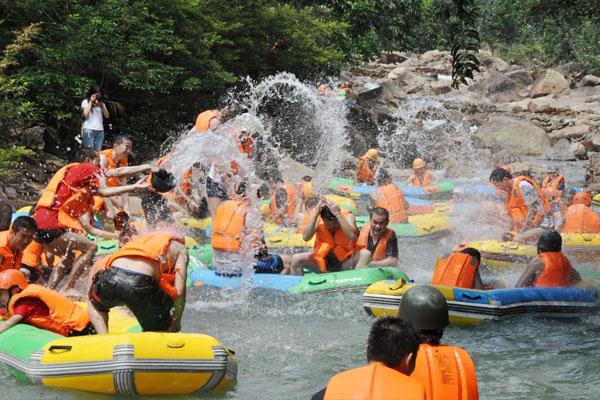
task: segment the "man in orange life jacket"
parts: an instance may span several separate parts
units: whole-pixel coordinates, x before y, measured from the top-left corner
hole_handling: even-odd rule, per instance
[[[451,253],[438,259],[436,263],[432,279],[432,284],[437,285],[442,285],[462,288],[483,290],[485,288],[480,275],[479,268],[481,257],[480,252],[473,248],[466,248],[458,252]]]
[[[420,158],[416,158],[413,162],[413,171],[410,177],[405,183],[405,185],[411,185],[415,187],[419,187],[426,186],[436,183],[437,179],[432,175],[426,167],[426,164],[424,160]]]
[[[600,218],[596,212],[590,208],[592,200],[591,195],[587,192],[578,192],[573,196],[572,203],[568,208],[566,213],[562,230],[563,233],[600,233]]]
[[[547,230],[540,236],[537,245],[538,256],[528,264],[527,268],[517,282],[515,287],[569,287],[581,280],[580,274],[572,267],[570,262],[566,256],[562,253],[562,238],[558,232]]]
[[[89,299],[88,310],[93,324],[99,334],[108,333],[108,311],[115,306],[127,306],[135,316],[144,331],[179,331],[181,327],[181,320],[185,306],[188,254],[182,237],[165,233],[146,233],[132,239],[117,252],[98,261],[94,267],[94,272],[88,294]]]
[[[289,183],[285,184],[281,179],[277,179],[272,190],[273,193],[270,206],[270,211],[268,216],[268,220],[273,223],[288,226],[293,225],[295,222],[302,202],[300,193],[297,186]]]
[[[415,355],[419,346],[419,339],[417,333],[412,327],[396,317],[385,317],[375,321],[372,325],[367,344],[367,355],[368,365],[339,373],[330,379],[326,388],[312,396],[312,400],[336,400],[391,399],[403,400],[426,399],[424,388],[421,382],[410,376],[415,366]]]
[[[128,158],[133,152],[133,145],[132,138],[128,135],[123,134],[115,137],[112,149],[107,149],[99,152],[100,162],[100,167],[105,171],[128,166],[130,162]],[[105,198],[100,197],[95,198],[95,210],[97,211],[102,208],[102,203],[106,204],[107,211],[106,216],[111,219],[119,211],[124,211],[130,214],[130,208],[128,195],[126,192],[124,195]],[[126,184],[126,180],[122,178],[111,177],[106,179],[106,187],[114,187]]]
[[[17,270],[12,269],[0,272],[0,295],[2,304],[7,306],[9,319],[0,326],[0,333],[5,331],[20,323],[24,323],[65,336],[75,336],[86,335],[95,333],[87,312],[69,299],[55,291],[36,284],[28,284],[23,274]]]
[[[377,187],[370,196],[371,204],[375,207],[385,208],[390,214],[389,222],[395,224],[408,222],[408,214],[409,204],[405,201],[403,193],[393,182],[389,173],[384,169],[379,169],[377,176]]]
[[[387,227],[389,222],[389,213],[385,208],[377,207],[370,211],[370,221],[361,230],[357,241],[357,245],[360,250],[360,257],[355,269],[366,268],[369,264],[371,267],[388,266],[396,266],[398,263],[398,242],[395,232]]]
[[[374,184],[375,180],[375,176],[378,168],[380,164],[380,156],[378,150],[374,149],[369,149],[364,155],[359,158],[356,180],[360,183]]]
[[[45,283],[50,275],[51,271],[54,266],[55,258],[53,254],[44,250],[42,245],[34,240],[25,249],[21,261],[20,270],[27,279],[29,283],[36,283],[41,277]]]
[[[202,112],[197,116],[193,130],[197,132],[204,132],[210,130],[214,130],[223,123],[223,115],[222,115],[225,110],[221,111],[216,109],[212,109],[210,110],[206,110]]]
[[[512,221],[512,229],[516,234],[504,235],[505,240],[514,240],[520,242],[527,243],[536,241],[542,233],[544,229],[549,229],[553,227],[553,220],[551,212],[551,206],[534,180],[524,176],[519,176],[514,178],[508,171],[502,168],[495,168],[490,175],[490,182],[497,190],[501,190],[507,194],[507,200],[506,205],[507,211]]]
[[[424,385],[427,400],[478,400],[477,380],[474,363],[468,353],[461,348],[440,343],[444,330],[449,324],[449,314],[446,300],[438,290],[430,286],[420,285],[410,288],[402,297],[399,312],[399,317],[418,331],[421,341],[417,354],[415,368],[410,376],[415,378]]]
[[[15,219],[7,231],[0,232],[0,271],[11,269],[18,269],[20,268],[24,250],[30,245],[37,231],[37,224],[31,217],[21,216]]]
[[[358,262],[359,255],[356,243],[359,232],[355,223],[354,216],[349,212],[340,210],[338,205],[325,199],[321,199],[314,214],[303,232],[303,239],[308,242],[316,235],[314,251],[296,254],[292,256],[290,273],[294,275],[303,275],[303,266],[322,273],[353,269]]]
[[[38,226],[36,241],[42,243],[45,249],[58,256],[63,257],[68,260],[74,259],[66,256],[75,251],[80,251],[80,256],[70,265],[65,265],[64,259],[61,266],[53,269],[52,276],[49,283],[49,288],[55,288],[70,267],[71,272],[63,290],[71,291],[74,296],[80,295],[74,289],[76,281],[82,272],[91,265],[94,256],[97,250],[97,245],[83,234],[84,228],[79,219],[86,218],[93,208],[93,195],[110,196],[119,195],[136,190],[148,188],[148,184],[142,179],[132,185],[109,187],[105,186],[105,177],[117,177],[128,176],[143,172],[150,172],[155,168],[149,165],[117,168],[103,172],[99,165],[98,152],[89,148],[81,148],[78,154],[76,163],[68,165],[60,169],[53,177],[47,186],[37,204],[33,216]]]

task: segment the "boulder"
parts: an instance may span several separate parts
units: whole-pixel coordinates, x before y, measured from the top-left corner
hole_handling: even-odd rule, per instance
[[[482,147],[506,149],[518,155],[540,155],[546,152],[551,146],[550,140],[544,130],[528,122],[518,120],[508,117],[501,116],[499,117],[493,117],[483,124],[473,136],[474,143]]]
[[[23,133],[20,139],[20,143],[27,148],[34,150],[42,151],[44,148],[44,136],[45,128],[41,126],[34,126],[23,131]]]
[[[381,59],[383,63],[392,64],[397,63],[401,63],[407,60],[408,58],[407,54],[402,52],[386,52],[382,54]]]
[[[423,63],[429,63],[435,61],[437,61],[445,57],[445,53],[440,51],[436,49],[425,52],[421,55],[420,60]]]
[[[451,82],[443,80],[439,81],[435,81],[430,84],[431,85],[431,89],[434,94],[438,95],[447,93],[451,91]]]
[[[585,75],[581,80],[579,83],[579,86],[596,86],[600,85],[600,77],[592,75]]]
[[[520,162],[522,161],[520,157],[505,149],[503,149],[497,152],[496,152],[491,156],[491,160],[494,166],[498,166],[511,164],[516,162]]]
[[[562,139],[577,139],[585,136],[590,133],[590,125],[579,125],[577,126],[571,126],[556,130],[549,133],[550,140],[556,141]]]
[[[477,90],[485,96],[492,97],[494,101],[506,102],[514,100],[518,98],[517,90],[518,88],[518,83],[500,72],[492,71],[489,75],[477,84]]]
[[[595,152],[600,151],[600,134],[596,133],[591,135],[590,135],[584,139],[582,143],[586,150]]]
[[[397,67],[392,70],[388,75],[388,79],[398,81],[402,85],[406,85],[411,82],[415,80],[416,77],[408,68],[400,66],[402,67]]]
[[[482,64],[486,67],[492,71],[505,72],[509,71],[509,64],[505,61],[499,58],[493,56],[489,56],[482,60]]]
[[[550,149],[544,154],[544,158],[550,160],[572,161],[576,159],[575,155],[571,152],[571,145],[567,139],[561,139],[553,145],[551,149]]]
[[[530,97],[534,98],[549,95],[557,96],[569,94],[569,83],[565,77],[560,73],[552,69],[548,69],[534,82],[530,91]]]
[[[12,208],[8,199],[0,187],[0,231],[4,231],[9,229],[11,222],[12,212]]]
[[[582,143],[578,142],[574,142],[570,144],[570,152],[574,155],[577,160],[582,160],[587,159],[587,151],[585,147]]]
[[[17,197],[17,192],[15,188],[11,186],[4,186],[4,192],[6,196],[9,200],[15,200]]]
[[[515,70],[512,70],[506,73],[505,76],[515,81],[520,84],[525,85],[529,85],[533,83],[533,79],[531,75],[527,70],[523,69],[519,69]]]
[[[596,186],[600,186],[600,154],[594,154],[590,156],[590,160],[586,169],[585,179],[586,187],[592,186],[592,185]]]

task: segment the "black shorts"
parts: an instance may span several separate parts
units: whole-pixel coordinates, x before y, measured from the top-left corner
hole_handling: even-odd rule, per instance
[[[73,331],[68,335],[69,337],[80,336],[94,335],[98,333],[97,332],[91,322],[81,331]]]
[[[159,286],[157,280],[150,276],[116,267],[98,272],[94,277],[88,295],[91,302],[99,311],[108,312],[110,308],[117,306],[127,306],[133,313],[144,331],[167,331],[171,325],[171,310],[173,306],[173,301]]]
[[[207,197],[218,198],[222,200],[227,200],[229,197],[225,188],[222,183],[215,182],[211,178],[207,177],[206,182],[206,187]]]
[[[35,241],[41,244],[48,244],[59,238],[61,236],[68,231],[65,229],[47,229],[43,230],[37,230],[35,237]]]

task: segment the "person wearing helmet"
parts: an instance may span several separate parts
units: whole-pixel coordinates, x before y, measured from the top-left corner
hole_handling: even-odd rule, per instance
[[[10,229],[6,231],[0,232],[0,271],[10,269],[19,269],[24,251],[32,241],[37,231],[37,224],[31,217],[21,216],[15,219],[11,225]]]
[[[449,324],[449,314],[446,299],[436,288],[426,285],[420,285],[410,288],[402,297],[399,312],[399,318],[415,328],[419,334],[421,343],[418,349],[415,368],[411,375],[424,385],[427,400],[444,400],[448,398],[466,400],[478,399],[477,377],[474,364],[468,353],[462,348],[442,344],[441,340],[444,330]]]
[[[378,150],[371,148],[364,155],[359,158],[356,180],[360,183],[373,184],[375,183],[375,177],[378,168],[380,164],[380,156]]]
[[[415,187],[419,187],[426,186],[436,183],[437,179],[432,175],[428,169],[424,160],[420,158],[413,159],[413,170],[411,175],[405,183],[405,185],[411,185]]]
[[[413,377],[409,376],[415,368],[415,355],[419,347],[419,338],[416,331],[408,324],[396,317],[385,317],[375,321],[371,328],[367,344],[367,357],[368,365],[338,373],[329,380],[326,388],[312,396],[312,400],[378,399],[398,399],[407,400],[426,399],[423,384]]]
[[[568,208],[566,213],[562,230],[563,233],[600,233],[600,218],[590,207],[592,200],[590,193],[586,192],[577,192],[572,199],[572,203]]]
[[[570,262],[566,256],[562,253],[562,237],[557,231],[551,230],[545,230],[540,237],[537,243],[537,248],[538,256],[530,262],[522,275],[516,283],[515,287],[568,287],[579,282],[581,278],[578,272],[572,267]]]
[[[507,198],[506,205],[507,212],[511,218],[512,229],[511,233],[503,234],[504,240],[512,240],[524,243],[531,243],[536,241],[542,233],[544,229],[549,229],[553,228],[554,224],[552,213],[551,204],[533,179],[523,176],[513,177],[511,173],[502,168],[497,168],[492,171],[489,181],[497,190],[505,193]]]
[[[377,187],[370,195],[371,206],[385,208],[390,214],[389,222],[393,224],[404,223],[408,223],[408,214],[409,204],[405,199],[402,191],[392,180],[391,176],[386,169],[381,168],[376,175]]]
[[[2,305],[7,307],[8,315],[8,320],[0,326],[0,333],[6,331],[21,322],[65,336],[75,336],[86,335],[95,333],[87,312],[65,296],[51,289],[35,284],[28,284],[24,275],[17,270],[11,269],[0,272],[0,298]]]
[[[302,201],[302,194],[298,189],[297,185],[289,183],[284,183],[281,178],[276,178],[271,187],[272,194],[269,212],[267,216],[268,221],[279,225],[290,226],[296,223],[297,216],[301,209]]]

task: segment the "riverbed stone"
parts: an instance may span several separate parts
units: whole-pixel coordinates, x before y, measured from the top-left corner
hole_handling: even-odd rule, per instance
[[[587,86],[596,86],[600,85],[600,77],[592,75],[585,75],[581,80],[578,85],[583,87]]]
[[[503,116],[493,117],[483,124],[473,136],[474,142],[482,147],[502,149],[506,149],[519,155],[541,155],[551,148],[551,144],[550,139],[545,131],[529,122]]]
[[[529,85],[533,83],[533,79],[531,75],[527,70],[523,69],[516,69],[518,70],[513,70],[506,72],[505,76],[523,85]]]
[[[575,155],[572,153],[571,148],[570,142],[566,139],[561,139],[554,144],[551,149],[550,149],[544,154],[544,158],[550,160],[571,161],[576,159]]]
[[[600,134],[596,133],[595,133],[586,137],[582,142],[582,143],[588,151],[592,151],[596,152],[600,151]]]
[[[548,69],[534,82],[530,92],[530,97],[534,98],[549,95],[557,96],[569,94],[569,83],[563,75],[557,71],[552,69]]]
[[[571,126],[556,130],[551,131],[549,134],[550,139],[556,141],[563,139],[578,139],[587,135],[590,133],[590,125],[580,125],[576,126]]]

